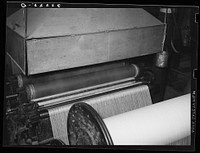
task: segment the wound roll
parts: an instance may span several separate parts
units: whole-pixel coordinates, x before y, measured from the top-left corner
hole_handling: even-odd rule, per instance
[[[146,106],[150,105],[153,103],[152,102],[149,90],[147,85],[142,85],[136,87],[118,91],[89,99],[85,100],[84,102],[92,106],[98,113],[103,119],[109,117],[122,113],[126,112]],[[68,127],[67,122],[68,113],[71,107],[74,103],[70,104],[60,107],[53,108],[48,110],[52,128],[53,135],[55,139],[61,139],[67,146],[69,143],[67,131]]]
[[[186,95],[171,99],[155,104],[121,114],[107,118],[103,120],[108,130],[113,141],[114,145],[167,145],[184,138],[191,135],[191,105],[190,94]]]

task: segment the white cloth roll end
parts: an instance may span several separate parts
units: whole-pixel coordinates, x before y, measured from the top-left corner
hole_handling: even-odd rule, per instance
[[[186,95],[164,101],[159,103],[148,106],[135,110],[104,119],[104,121],[107,127],[113,141],[114,145],[166,145],[190,135],[191,129],[191,105],[190,94]]]

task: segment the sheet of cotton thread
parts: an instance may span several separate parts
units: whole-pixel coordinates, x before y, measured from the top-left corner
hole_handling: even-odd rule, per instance
[[[140,86],[123,90],[108,94],[103,95],[93,98],[82,101],[92,106],[102,118],[102,119],[116,115],[122,113],[133,110],[139,108],[147,106],[152,104],[151,96],[147,85],[142,85]],[[73,104],[69,104],[61,107],[57,107],[52,109],[48,109],[52,128],[53,136],[55,139],[59,139],[62,140],[68,146],[69,142],[67,134],[67,119],[70,108]]]

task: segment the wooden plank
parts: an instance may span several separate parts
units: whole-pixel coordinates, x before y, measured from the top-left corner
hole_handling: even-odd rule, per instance
[[[68,37],[63,37],[44,39],[40,39],[28,40],[27,43],[27,48],[28,74],[33,74],[46,72],[65,69],[82,66],[100,63],[107,61],[108,61],[107,53],[108,51],[107,50],[108,42],[106,38],[108,34],[106,33],[99,33],[101,34],[85,35],[76,36]]]

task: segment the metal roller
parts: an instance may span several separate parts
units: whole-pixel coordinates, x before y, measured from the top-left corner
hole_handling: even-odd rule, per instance
[[[54,98],[54,99],[37,101],[39,99],[34,99],[33,101],[37,102],[38,105],[41,110],[43,108],[54,107],[61,105],[65,104],[63,103],[68,103],[74,101],[82,99],[89,97],[90,97],[107,93],[112,92],[118,90],[118,91],[122,89],[129,88],[134,86],[135,87],[140,85],[144,83],[143,82],[139,82],[131,81],[133,82],[129,82],[115,85],[97,89],[90,90],[89,88],[88,92],[86,88],[84,88],[82,89],[87,91],[83,92],[85,91],[79,93],[75,91],[77,93],[73,94],[70,94],[72,92],[69,92],[69,94],[59,98]]]
[[[57,72],[53,72],[37,75],[30,76],[28,77],[24,75],[20,74],[16,76],[17,80],[17,84],[20,89],[28,84],[32,84],[36,83],[45,82],[51,81],[64,78],[71,77],[78,75],[84,74],[87,73],[95,72],[99,71],[106,70],[110,69],[124,66],[126,64],[123,62],[116,62],[114,63],[101,64],[99,65],[93,66],[81,68],[79,68],[75,70],[74,69],[68,70]]]
[[[38,83],[30,84],[26,87],[27,96],[28,100],[32,100],[33,99],[47,96],[70,91],[100,84],[118,80],[130,77],[135,77],[139,74],[138,67],[135,65],[129,65],[131,66],[120,67],[102,71],[97,72],[93,72],[67,78],[60,79],[52,81],[46,82],[42,82]]]

